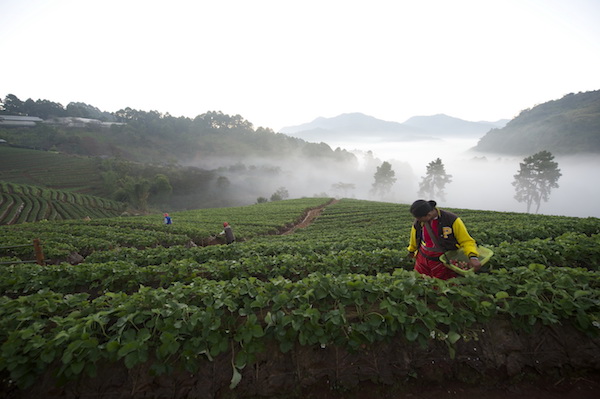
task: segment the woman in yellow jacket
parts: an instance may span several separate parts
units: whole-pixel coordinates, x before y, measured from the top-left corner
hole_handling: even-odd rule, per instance
[[[462,220],[456,214],[436,208],[437,203],[433,201],[417,200],[411,205],[410,212],[416,219],[411,229],[408,251],[416,259],[414,269],[422,274],[446,280],[458,276],[455,272],[446,267],[439,259],[446,251],[454,250],[461,248],[469,258],[469,265],[477,271],[481,268],[476,242],[469,234]]]

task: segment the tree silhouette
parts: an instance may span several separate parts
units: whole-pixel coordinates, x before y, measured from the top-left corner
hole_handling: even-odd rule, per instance
[[[377,167],[376,174],[375,172],[374,177],[375,181],[372,186],[371,193],[376,196],[383,197],[390,192],[391,188],[396,181],[395,174],[391,167],[390,163],[384,161],[381,166]]]
[[[332,184],[331,188],[338,193],[342,193],[340,194],[344,197],[348,197],[347,196],[349,190],[354,190],[355,188],[355,184],[351,183],[347,183],[340,182]]]
[[[515,188],[517,194],[513,197],[519,202],[525,202],[527,206],[527,213],[529,213],[532,205],[536,204],[536,209],[535,213],[538,213],[542,200],[547,203],[552,188],[558,188],[557,180],[562,176],[558,167],[558,163],[553,161],[554,157],[549,151],[542,151],[525,158],[520,165],[520,169],[518,174],[514,175],[515,179],[512,184]]]
[[[23,108],[24,102],[22,101],[16,96],[12,94],[8,94],[2,102],[0,109],[0,113],[11,115],[24,115],[24,110]]]
[[[436,160],[429,163],[426,169],[426,176],[424,176],[419,184],[419,196],[432,198],[436,198],[438,197],[443,200],[445,199],[445,194],[444,189],[447,184],[452,182],[452,175],[447,174],[441,159],[437,158]]]
[[[271,198],[270,198],[272,202],[277,201],[283,200],[289,198],[289,194],[288,190],[284,187],[279,187],[271,196]]]

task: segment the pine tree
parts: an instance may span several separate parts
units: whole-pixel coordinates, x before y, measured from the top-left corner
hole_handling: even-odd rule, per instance
[[[396,181],[395,172],[393,171],[390,163],[384,161],[381,166],[377,167],[376,174],[375,172],[374,176],[375,181],[372,186],[371,193],[372,194],[381,198],[390,192],[391,188]]]
[[[448,175],[445,170],[445,167],[440,158],[437,158],[436,160],[429,163],[426,170],[426,176],[424,176],[419,184],[419,195],[423,197],[427,197],[431,199],[436,198],[445,199],[445,194],[444,189],[446,185],[452,182],[452,175]]]
[[[536,205],[535,213],[538,213],[542,201],[547,202],[549,198],[552,188],[558,188],[557,180],[562,176],[558,167],[558,163],[553,161],[554,157],[549,151],[542,151],[525,158],[520,165],[520,169],[518,174],[514,175],[515,179],[512,184],[515,188],[517,194],[513,197],[519,202],[525,202],[527,206],[527,213],[529,213],[532,205]]]

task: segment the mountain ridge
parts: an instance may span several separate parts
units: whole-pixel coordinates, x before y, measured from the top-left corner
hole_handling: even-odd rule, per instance
[[[310,141],[315,140],[325,141],[330,140],[352,140],[368,138],[383,141],[398,141],[435,140],[450,136],[471,137],[480,137],[493,128],[503,127],[509,120],[503,120],[492,122],[483,121],[479,122],[466,121],[443,114],[428,116],[413,116],[403,123],[378,119],[372,116],[357,112],[341,114],[331,118],[319,117],[310,122],[301,125],[289,126],[280,129],[280,133]]]
[[[512,155],[524,155],[531,154],[544,150],[557,154],[594,153],[600,153],[600,90],[586,92],[570,93],[557,100],[552,100],[523,111],[503,128],[493,129],[480,139],[474,150],[481,152],[497,153]]]

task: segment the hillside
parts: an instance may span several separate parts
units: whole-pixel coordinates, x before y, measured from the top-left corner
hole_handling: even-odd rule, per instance
[[[114,217],[120,215],[125,209],[125,204],[98,197],[59,190],[45,189],[35,186],[10,183],[0,181],[0,225],[6,225],[47,220],[60,220]]]
[[[405,250],[412,221],[408,205],[346,199],[312,198],[230,208],[204,209],[173,213],[173,225],[163,225],[161,215],[34,223],[0,227],[4,245],[0,254],[0,390],[11,398],[156,397],[371,398],[427,397],[504,398],[508,392],[527,392],[531,398],[595,398],[600,387],[600,353],[598,325],[600,318],[600,219],[579,218],[451,209],[462,216],[477,242],[495,251],[486,271],[446,281],[416,275]],[[47,265],[20,263],[32,260],[31,238],[41,238]],[[233,226],[238,241],[225,246],[219,232],[225,219]],[[313,211],[318,216],[308,225],[302,224]]]
[[[474,149],[481,152],[517,155],[528,155],[546,150],[558,155],[585,153],[600,153],[600,90],[582,93],[569,94],[560,99],[547,102],[523,111],[503,128],[491,130],[482,138]]]
[[[492,128],[505,126],[506,121],[488,122],[471,122],[441,114],[430,116],[415,116],[402,123],[381,120],[361,113],[349,113],[330,118],[320,117],[309,123],[282,128],[281,132],[291,136],[310,141],[340,142],[357,141],[367,142],[372,141],[399,141],[432,140],[451,136],[465,138],[480,137]]]
[[[354,155],[340,151],[335,152],[330,148],[277,134],[268,128],[256,127],[239,115],[226,115],[221,112],[209,111],[192,118],[172,116],[168,113],[138,110],[127,107],[112,113],[104,112],[90,105],[79,103],[71,103],[66,106],[46,100],[28,100],[24,102],[10,93],[0,104],[0,116],[11,115],[37,117],[43,119],[32,127],[11,127],[0,124],[0,139],[5,140],[8,144],[40,150],[52,150],[70,154],[103,157],[117,157],[134,162],[182,165],[192,163],[207,169],[227,165],[234,159],[244,163],[260,158],[266,161],[276,162],[294,157],[305,157],[312,160],[325,159],[336,161],[352,160]]]
[[[148,112],[127,108],[111,113],[103,112],[92,106],[73,102],[66,107],[50,101],[22,101],[10,94],[0,108],[0,114],[25,115],[42,118],[44,122],[36,122],[30,127],[0,127],[0,150],[4,155],[0,161],[0,180],[103,196],[109,199],[126,202],[138,212],[150,209],[167,211],[208,207],[245,205],[270,197],[283,187],[293,197],[310,196],[327,191],[335,183],[355,173],[357,157],[344,149],[332,149],[326,144],[311,143],[263,128],[256,128],[240,116],[210,111],[193,118],[177,117],[152,111]],[[309,175],[325,170],[331,173],[318,179]],[[113,124],[100,124],[105,120]]]
[[[86,194],[103,196],[107,194],[103,189],[103,183],[101,175],[101,159],[90,157],[74,156],[47,151],[41,151],[23,148],[18,148],[1,145],[0,150],[0,181],[10,182],[71,191]]]
[[[227,198],[227,194],[232,192],[225,177],[229,172],[225,170],[220,172],[204,170],[194,167],[147,164],[116,159],[74,155],[6,146],[0,146],[0,182],[21,184],[34,186],[41,190],[54,190],[67,193],[92,195],[119,202],[135,213],[144,212],[150,209],[166,211],[188,209],[194,207],[207,207],[240,205],[257,198],[238,197]],[[243,175],[251,172],[238,171]],[[271,176],[278,172],[273,170]]]

